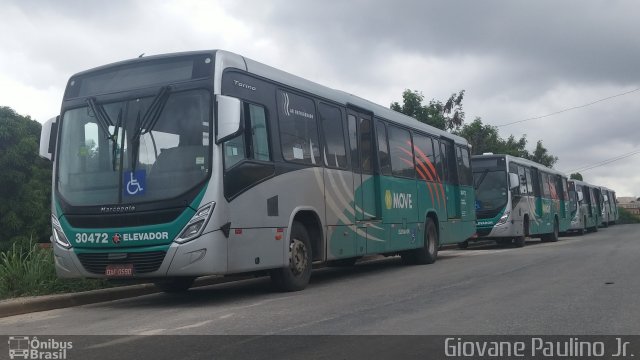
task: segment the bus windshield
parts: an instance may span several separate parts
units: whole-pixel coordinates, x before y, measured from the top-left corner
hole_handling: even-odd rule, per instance
[[[195,187],[208,177],[210,170],[209,156],[211,116],[211,97],[206,90],[191,90],[180,92],[161,91],[158,95],[144,98],[130,98],[103,104],[97,104],[89,98],[86,106],[67,110],[62,117],[58,156],[58,171],[56,185],[60,194],[70,205],[79,206],[157,201],[178,196]]]
[[[478,172],[474,172],[474,185],[476,189],[476,210],[480,212],[497,210],[505,207],[508,199],[507,195],[508,191],[506,170],[494,170],[486,169]]]

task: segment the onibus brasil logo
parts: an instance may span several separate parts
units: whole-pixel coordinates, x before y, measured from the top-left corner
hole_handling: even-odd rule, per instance
[[[9,359],[31,359],[35,360],[46,359],[59,359],[57,360],[67,359],[68,351],[74,347],[71,341],[59,341],[49,338],[43,340],[39,339],[35,336],[31,337],[27,336],[10,336],[8,341],[9,355]]]

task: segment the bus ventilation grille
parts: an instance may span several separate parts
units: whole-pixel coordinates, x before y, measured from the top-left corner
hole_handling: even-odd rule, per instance
[[[148,273],[158,270],[164,259],[166,252],[162,251],[156,251],[154,252],[142,252],[121,254],[116,258],[110,258],[109,253],[88,253],[78,254],[78,258],[85,269],[89,272],[97,274],[105,274],[106,266],[110,264],[133,264],[135,274],[136,273]]]

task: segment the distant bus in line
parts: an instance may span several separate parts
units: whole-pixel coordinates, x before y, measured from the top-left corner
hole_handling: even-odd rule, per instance
[[[571,179],[569,182],[570,195],[572,199],[571,210],[571,223],[569,231],[576,232],[582,235],[587,232],[596,232],[601,224],[602,214],[602,206],[600,188],[583,181]]]
[[[519,247],[524,246],[526,237],[538,237],[545,241],[554,242],[558,240],[559,234],[565,232],[569,227],[570,222],[567,177],[562,173],[532,161],[508,155],[487,154],[472,157],[472,165],[476,198],[477,236],[475,240],[491,239],[502,245],[512,243]],[[462,248],[468,247],[468,240],[458,245]]]
[[[605,227],[615,224],[619,217],[618,213],[618,209],[615,191],[605,187],[600,187],[600,190],[603,197],[602,220],[602,225]]]
[[[43,125],[39,154],[54,161],[52,207],[53,245],[59,277],[125,278],[150,278],[166,292],[185,291],[199,275],[268,272],[278,290],[297,291],[307,287],[313,263],[352,265],[358,258],[371,254],[400,255],[407,263],[433,263],[440,245],[458,243],[475,234],[474,196],[468,141],[345,92],[331,89],[230,52],[215,50],[137,58],[74,74],[68,81],[59,116]]]

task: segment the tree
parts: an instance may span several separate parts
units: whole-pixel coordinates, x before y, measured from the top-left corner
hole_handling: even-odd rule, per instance
[[[529,155],[526,146],[527,143],[526,136],[517,139],[512,135],[505,140],[500,137],[497,127],[487,124],[483,124],[482,119],[478,117],[472,123],[464,125],[461,130],[454,133],[465,138],[472,146],[472,154],[479,155],[488,152],[499,154],[507,154],[519,157],[528,157]]]
[[[462,90],[457,93],[453,93],[444,103],[433,99],[426,105],[422,105],[424,99],[424,95],[416,90],[407,89],[402,93],[403,103],[401,106],[398,102],[393,102],[390,106],[391,109],[412,117],[424,123],[446,131],[459,130],[464,122],[465,115],[462,105],[465,90]]]
[[[574,179],[576,180],[583,181],[583,176],[578,172],[570,174],[570,179]]]
[[[47,240],[50,234],[50,210],[51,174],[52,164],[38,157],[38,147],[41,125],[29,117],[18,115],[12,108],[0,106],[0,175],[0,231],[0,248],[8,247],[8,242],[24,238],[32,238],[36,240]]]
[[[547,149],[542,145],[542,141],[538,139],[534,152],[527,158],[533,161],[544,165],[548,167],[552,168],[554,164],[558,161],[558,157],[549,154]]]
[[[517,139],[511,134],[506,140],[501,138],[497,127],[483,124],[481,118],[477,117],[469,124],[464,124],[465,113],[462,108],[462,102],[465,90],[461,90],[458,94],[453,94],[443,103],[432,99],[428,105],[423,105],[424,95],[416,90],[407,89],[402,93],[403,101],[401,106],[397,101],[391,104],[391,109],[412,117],[424,123],[453,133],[467,139],[472,146],[472,154],[479,155],[488,152],[499,154],[506,154],[535,161],[548,167],[552,167],[558,161],[558,157],[551,155],[543,145],[541,140],[537,141],[535,150],[531,154],[526,148],[527,143],[526,134]]]
[[[488,152],[500,152],[502,138],[501,140],[500,136],[496,127],[489,125],[483,125],[481,118],[477,118],[469,124],[465,124],[460,131],[456,132],[456,134],[467,139],[472,146],[472,154],[479,155]]]
[[[527,143],[526,134],[517,139],[511,134],[506,140],[500,137],[497,127],[487,124],[483,124],[482,119],[478,117],[472,122],[461,127],[460,131],[454,131],[455,134],[465,138],[472,146],[472,155],[479,155],[489,152],[497,154],[506,154],[531,160],[552,168],[558,158],[549,154],[547,149],[543,146],[541,141],[539,140],[533,153],[530,153],[526,148]]]

